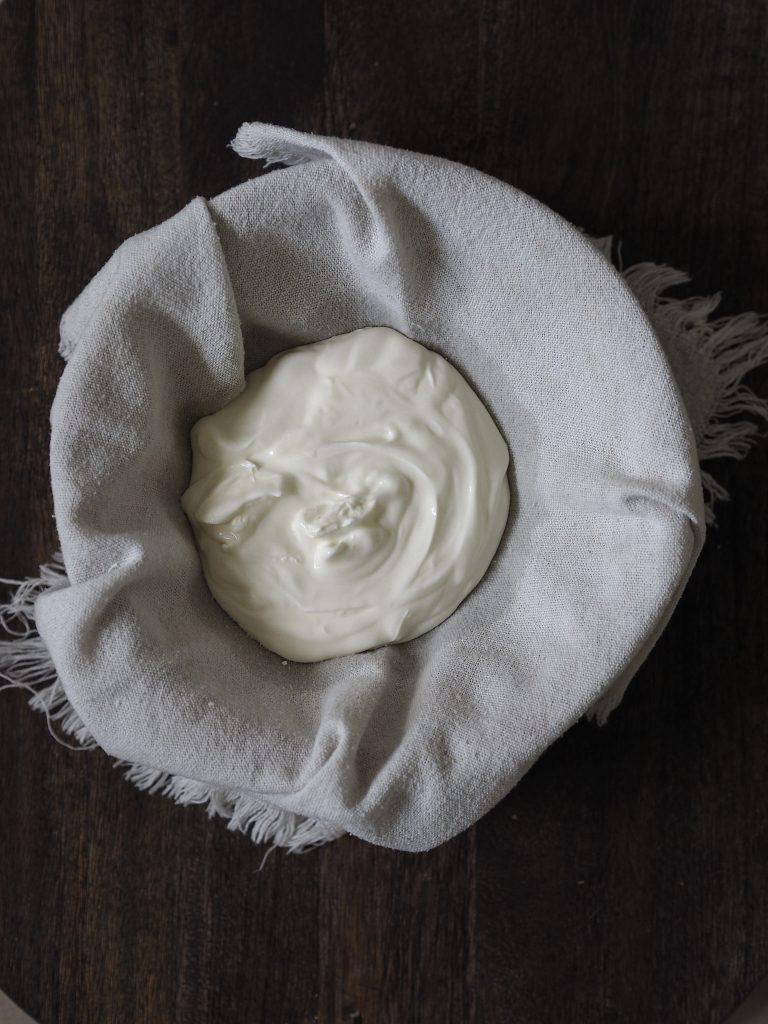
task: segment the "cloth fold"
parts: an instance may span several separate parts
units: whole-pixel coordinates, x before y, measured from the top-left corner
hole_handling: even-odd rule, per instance
[[[603,719],[616,703],[668,620],[704,542],[705,508],[697,457],[743,454],[756,429],[752,422],[722,420],[766,409],[741,383],[742,374],[767,358],[764,324],[753,316],[711,322],[712,300],[673,300],[662,295],[682,275],[650,264],[619,274],[604,257],[609,242],[594,243],[537,201],[487,175],[438,158],[258,124],[242,127],[232,145],[241,155],[288,165],[208,201],[197,199],[169,221],[126,242],[62,318],[61,350],[67,362],[52,410],[51,479],[66,577],[54,567],[21,587],[4,610],[5,621],[21,623],[23,636],[0,648],[6,678],[36,690],[31,702],[81,742],[95,742],[123,763],[136,785],[205,807],[256,839],[299,850],[349,832],[371,842],[406,850],[429,849],[463,830],[502,798],[553,739],[590,710]],[[382,323],[431,346],[455,364],[485,401],[511,448],[513,512],[497,556],[482,583],[443,625],[410,643],[312,665],[284,664],[237,628],[209,595],[179,498],[189,480],[189,426],[239,393],[246,373],[285,348]],[[722,495],[717,483],[706,477],[709,500]]]

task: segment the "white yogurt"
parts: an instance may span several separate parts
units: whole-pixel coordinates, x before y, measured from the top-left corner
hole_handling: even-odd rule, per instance
[[[182,505],[193,526],[206,579],[215,599],[247,633],[284,658],[308,663],[418,637],[447,618],[481,579],[495,553],[509,510],[508,449],[487,410],[464,379],[444,358],[393,330],[377,326],[284,352],[247,377],[245,391],[220,411],[197,422],[191,433],[194,468]]]

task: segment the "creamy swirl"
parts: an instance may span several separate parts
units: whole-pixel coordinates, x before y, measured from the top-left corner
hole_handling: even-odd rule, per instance
[[[460,374],[439,355],[389,328],[369,328],[281,353],[247,377],[245,390],[223,409],[198,421],[192,429],[193,475],[181,502],[194,530],[206,579],[215,599],[245,631],[282,657],[306,663],[416,638],[446,619],[481,579],[499,543],[509,511],[508,449],[486,408]]]

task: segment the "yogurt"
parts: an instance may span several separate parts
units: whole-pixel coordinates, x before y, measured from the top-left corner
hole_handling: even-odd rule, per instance
[[[508,448],[487,410],[463,377],[440,355],[390,328],[372,327],[285,351],[247,377],[244,391],[221,410],[196,422],[191,433],[193,460],[191,480],[181,502],[193,528],[207,584],[218,603],[250,635],[286,660],[313,662],[413,639],[443,622],[481,580],[499,544],[509,512]]]

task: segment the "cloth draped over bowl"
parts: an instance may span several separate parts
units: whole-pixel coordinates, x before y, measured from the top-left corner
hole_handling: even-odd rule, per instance
[[[133,782],[206,807],[257,838],[298,850],[348,832],[376,844],[415,852],[436,846],[466,828],[502,798],[554,739],[590,710],[605,715],[616,703],[665,626],[703,546],[706,514],[699,464],[708,446],[741,454],[752,424],[723,429],[718,414],[762,410],[739,383],[744,370],[766,356],[756,318],[712,323],[707,300],[664,300],[660,293],[683,275],[649,264],[621,275],[593,242],[535,199],[474,169],[434,157],[256,124],[242,126],[234,145],[239,154],[288,165],[209,200],[196,199],[170,220],[125,242],[62,317],[60,350],[67,361],[52,410],[51,477],[63,562],[11,599],[30,634],[3,648],[7,674],[36,689],[33,701],[82,744],[97,744],[125,765]],[[211,598],[179,499],[189,481],[191,424],[237,396],[247,373],[284,349],[381,323],[436,349],[459,369],[488,406],[510,448],[512,508],[506,532],[487,576],[447,622],[412,642],[314,664],[285,663],[242,632]],[[710,498],[719,487],[705,477]]]

